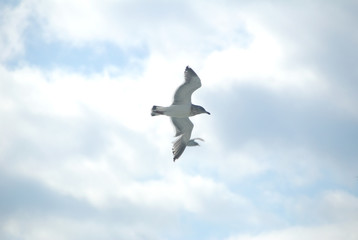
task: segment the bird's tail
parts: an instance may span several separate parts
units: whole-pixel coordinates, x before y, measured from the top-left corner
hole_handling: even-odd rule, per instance
[[[197,140],[204,141],[204,139],[200,138],[192,138],[194,139],[190,139],[187,143],[187,146],[200,146],[200,144],[194,140]]]
[[[165,110],[165,107],[157,106],[153,105],[155,106],[152,107],[151,116],[154,116],[163,115]]]

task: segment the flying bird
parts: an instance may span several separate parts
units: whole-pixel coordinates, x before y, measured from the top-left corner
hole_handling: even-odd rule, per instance
[[[200,138],[196,138],[190,139],[192,131],[194,126],[189,117],[199,114],[204,113],[211,115],[201,106],[195,105],[191,103],[191,99],[192,93],[196,90],[201,87],[201,80],[193,70],[188,66],[187,66],[184,72],[184,76],[185,82],[180,86],[179,86],[174,95],[174,99],[172,104],[167,107],[157,106],[153,105],[151,113],[152,116],[165,115],[170,117],[176,131],[175,137],[178,137],[174,143],[172,148],[173,156],[173,161],[179,158],[182,154],[187,146],[197,146],[200,144],[195,140],[199,140],[204,141]]]

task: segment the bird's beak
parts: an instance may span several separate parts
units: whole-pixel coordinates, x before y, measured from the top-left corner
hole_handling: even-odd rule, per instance
[[[207,114],[211,115],[210,112],[208,112],[206,111]]]

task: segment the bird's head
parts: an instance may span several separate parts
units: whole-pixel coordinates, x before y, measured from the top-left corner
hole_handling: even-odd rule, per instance
[[[191,112],[191,116],[193,116],[199,114],[205,113],[210,115],[211,114],[202,107],[203,106],[193,105],[192,103]]]

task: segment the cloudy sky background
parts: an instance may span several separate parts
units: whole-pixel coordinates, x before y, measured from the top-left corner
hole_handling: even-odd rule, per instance
[[[241,240],[358,239],[358,42],[358,5],[356,1],[188,1],[94,1],[44,1],[0,1],[0,238],[5,240],[16,239],[40,240],[121,239],[210,239]],[[212,114],[192,117],[195,127],[192,136],[206,139],[201,147],[189,148],[176,163],[172,162],[171,146],[174,132],[168,117],[150,117],[151,105],[170,105],[175,88],[183,82],[183,73],[186,65],[190,65],[201,78],[203,87],[193,94],[193,102],[205,107]]]

